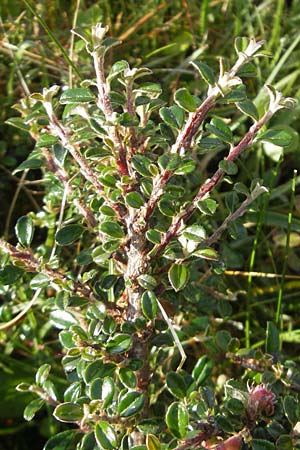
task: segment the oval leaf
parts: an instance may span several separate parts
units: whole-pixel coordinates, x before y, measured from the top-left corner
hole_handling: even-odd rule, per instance
[[[166,382],[168,390],[176,397],[180,399],[183,399],[186,395],[186,384],[184,379],[179,373],[175,372],[169,372],[166,377]]]
[[[233,135],[231,130],[221,119],[217,118],[213,118],[210,123],[206,125],[206,129],[212,133],[216,136],[222,141],[230,144],[231,143],[233,139]]]
[[[144,405],[144,395],[136,391],[131,391],[124,395],[119,403],[118,408],[118,414],[122,417],[129,417],[134,415],[141,411]]]
[[[144,201],[142,195],[137,192],[131,192],[127,194],[125,198],[125,203],[130,207],[138,209],[144,205]]]
[[[120,239],[124,237],[124,233],[122,228],[118,223],[110,221],[105,221],[107,222],[103,222],[100,226],[100,230],[105,234],[111,237],[116,239]]]
[[[31,243],[33,238],[34,230],[34,226],[32,218],[29,216],[23,216],[18,219],[18,220],[16,224],[15,229],[18,240],[21,244],[22,245],[26,247],[30,246]]]
[[[63,227],[56,233],[56,237],[55,238],[57,243],[62,246],[66,246],[71,244],[76,241],[80,238],[84,230],[84,227],[80,225],[76,224],[71,224]]]
[[[67,402],[66,403],[62,403],[57,406],[54,411],[53,414],[54,417],[61,422],[72,423],[77,422],[81,420],[83,416],[83,411],[81,406],[75,403]]]
[[[63,92],[60,98],[60,104],[81,103],[87,103],[92,101],[96,99],[89,89],[85,88],[74,88],[72,89],[68,89]]]
[[[185,437],[188,429],[188,413],[186,408],[184,404],[177,402],[173,402],[169,407],[166,414],[166,422],[169,429],[172,434],[177,438],[181,439]]]
[[[97,442],[101,449],[108,450],[112,450],[116,448],[117,448],[118,444],[117,437],[116,433],[112,425],[104,421],[98,421],[96,424],[94,434],[95,434],[95,438]]]
[[[157,313],[158,307],[157,303],[157,299],[153,291],[149,290],[148,290],[143,293],[142,297],[141,302],[142,311],[146,318],[150,320],[154,319]]]
[[[186,285],[188,278],[188,270],[185,265],[181,264],[179,264],[173,263],[168,272],[168,277],[171,284],[173,288],[176,292],[180,290]]]
[[[198,61],[192,61],[191,63],[199,72],[201,76],[207,84],[212,85],[216,84],[215,83],[215,77],[213,72],[211,68],[206,64],[202,62]]]
[[[188,112],[194,112],[196,109],[196,104],[194,98],[186,88],[182,88],[178,90],[177,90],[174,96],[174,100],[177,104],[178,106],[182,108]]]

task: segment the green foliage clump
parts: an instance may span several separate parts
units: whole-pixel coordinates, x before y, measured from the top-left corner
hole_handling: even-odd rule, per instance
[[[260,111],[249,97],[244,78],[254,71],[253,59],[266,54],[260,50],[264,42],[239,38],[235,40],[236,61],[229,69],[221,58],[218,74],[202,61],[191,62],[204,87],[199,95],[194,95],[185,86],[177,89],[170,104],[166,102],[160,85],[144,78],[151,76],[151,70],[139,67],[131,68],[126,60],[116,61],[106,73],[106,57],[118,41],[107,36],[108,28],[97,23],[89,34],[75,29],[93,63],[96,76],[77,83],[76,87],[55,85],[24,98],[17,108],[26,127],[36,143],[32,154],[15,169],[15,173],[31,170],[40,170],[45,191],[43,208],[38,212],[19,217],[15,227],[17,245],[0,240],[3,267],[0,273],[3,294],[6,298],[17,295],[23,300],[22,310],[2,306],[3,331],[13,327],[36,304],[49,319],[40,335],[59,336],[46,353],[33,381],[26,379],[18,385],[18,391],[36,395],[25,408],[24,416],[29,422],[45,405],[59,424],[70,424],[51,436],[44,449],[134,449],[138,450],[195,448],[238,449],[243,445],[255,449],[292,449],[298,445],[299,427],[298,397],[293,394],[299,391],[299,373],[296,363],[279,357],[280,339],[278,327],[270,320],[267,326],[264,352],[240,348],[243,337],[232,331],[236,323],[230,320],[234,296],[218,285],[218,277],[225,269],[224,256],[216,246],[224,232],[236,240],[248,235],[241,218],[249,209],[258,210],[258,198],[269,191],[261,180],[253,178],[249,187],[233,179],[239,171],[239,160],[251,145],[263,142],[282,147],[289,146],[294,136],[283,127],[266,128],[277,110],[293,107],[294,102],[270,85],[265,86],[269,99]],[[209,174],[202,172],[202,159],[214,151],[219,161]],[[220,200],[218,187],[226,183],[225,201]],[[224,107],[231,112],[224,117]],[[30,335],[30,328],[21,331]],[[223,208],[223,220],[218,213]]]

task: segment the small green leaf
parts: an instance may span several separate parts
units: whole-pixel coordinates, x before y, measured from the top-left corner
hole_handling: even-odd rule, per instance
[[[15,170],[14,168],[13,174],[15,174],[21,171],[29,169],[38,169],[42,167],[44,163],[45,162],[41,159],[37,158],[30,158],[22,162]]]
[[[36,144],[36,147],[48,147],[58,143],[59,140],[58,137],[48,134],[41,134]]]
[[[31,243],[33,238],[34,230],[34,224],[32,218],[29,216],[23,216],[18,219],[18,220],[16,224],[15,229],[18,240],[21,244],[22,245],[26,247],[30,246]]]
[[[43,386],[43,384],[46,380],[47,379],[51,369],[51,366],[48,364],[43,364],[38,370],[36,373],[35,378],[37,385],[42,386]]]
[[[189,419],[188,418],[188,412],[185,405],[179,402],[173,402],[169,407],[166,414],[166,423],[171,433],[177,438],[182,439],[186,436],[188,428]]]
[[[219,164],[219,168],[223,170],[224,170],[225,173],[229,175],[233,175],[237,174],[238,170],[238,168],[236,164],[232,161],[230,161],[223,159],[225,160],[220,161]]]
[[[24,272],[21,268],[13,266],[14,265],[9,265],[4,267],[4,269],[0,270],[0,284],[3,285],[10,285],[16,283],[17,280],[20,279]]]
[[[293,427],[294,427],[299,420],[299,404],[295,398],[289,395],[286,395],[283,400],[284,411],[286,416]]]
[[[151,160],[144,155],[138,154],[136,155],[134,155],[132,159],[132,164],[136,171],[141,175],[146,177],[151,175],[150,171],[149,170],[149,166],[152,162]]]
[[[91,383],[93,379],[100,377],[103,377],[104,373],[103,369],[104,365],[102,360],[98,359],[98,360],[92,362],[88,364],[83,372],[83,378],[86,384],[87,384]]]
[[[107,352],[112,355],[113,355],[126,352],[131,347],[132,343],[132,338],[130,335],[126,334],[121,334],[121,333],[115,335],[107,341],[106,348]]]
[[[64,402],[76,402],[81,395],[82,391],[82,383],[78,381],[71,384],[68,387],[65,391],[64,394]]]
[[[77,422],[81,420],[83,416],[83,412],[82,408],[83,407],[78,404],[70,402],[65,402],[67,403],[62,403],[57,406],[54,411],[53,414],[54,417],[61,422],[70,423],[72,423]]]
[[[192,61],[191,63],[199,72],[201,76],[207,84],[211,85],[211,86],[215,84],[215,77],[213,72],[211,68],[206,64],[202,62],[198,61]]]
[[[101,400],[103,401],[103,407],[104,409],[110,406],[115,394],[115,384],[114,380],[110,376],[106,376],[103,380],[101,396]]]
[[[128,62],[124,60],[119,60],[121,61],[116,61],[112,66],[110,70],[109,74],[107,78],[107,81],[111,81],[114,77],[115,78],[125,70],[130,68],[129,67]]]
[[[157,313],[158,307],[157,303],[157,299],[153,291],[149,290],[148,290],[143,293],[141,301],[141,305],[142,311],[146,318],[150,320],[154,319]]]
[[[84,231],[84,227],[82,225],[76,224],[71,224],[63,227],[57,232],[55,238],[57,243],[62,246],[66,246],[71,244],[78,240],[80,238]]]
[[[194,160],[190,159],[189,160],[185,160],[180,163],[178,167],[174,170],[174,174],[177,175],[186,175],[193,172],[194,171],[196,167],[196,163]]]
[[[50,321],[56,328],[61,329],[69,328],[72,325],[74,325],[78,323],[77,319],[70,313],[66,311],[60,310],[55,310],[50,312]]]
[[[33,289],[37,289],[48,286],[50,281],[49,277],[46,274],[40,273],[39,274],[32,278],[30,282],[30,287]]]
[[[208,360],[207,356],[205,355],[203,355],[203,356],[199,358],[193,369],[192,374],[193,378],[196,380],[198,379],[202,372]]]
[[[116,239],[122,239],[124,236],[124,232],[122,228],[118,223],[110,221],[105,221],[107,222],[103,222],[100,226],[100,231],[109,236]]]
[[[192,253],[193,255],[199,258],[213,261],[217,261],[219,260],[219,256],[216,250],[215,250],[211,248],[200,248]]]
[[[179,129],[183,126],[184,118],[185,114],[183,109],[176,105],[172,105],[171,107],[162,107],[159,112],[160,115],[163,121],[172,128]]]
[[[146,439],[146,444],[147,450],[161,450],[161,446],[159,440],[155,435],[151,434],[147,434]]]
[[[144,395],[139,392],[135,391],[131,391],[122,396],[122,397],[118,405],[118,414],[122,417],[129,417],[134,415],[141,411],[144,405]]]
[[[45,445],[43,449],[44,450],[69,450],[73,445],[75,439],[78,435],[78,434],[77,430],[68,430],[57,434],[50,438]]]
[[[215,338],[216,343],[220,349],[226,352],[228,348],[228,345],[231,339],[231,334],[226,330],[221,330],[216,333]]]
[[[95,432],[95,438],[97,442],[101,449],[108,450],[112,450],[117,448],[118,444],[117,435],[112,425],[111,426],[108,422],[102,421],[98,421],[96,424],[94,434]]]
[[[149,229],[151,230],[147,230],[146,235],[147,240],[154,244],[160,244],[161,240],[161,234],[158,230],[154,229]]]
[[[174,99],[178,106],[182,108],[188,112],[194,112],[196,109],[196,103],[193,97],[190,93],[186,88],[181,88],[175,92]]]
[[[230,144],[231,143],[233,139],[233,135],[231,130],[221,119],[214,117],[209,124],[206,124],[206,129],[210,132],[214,134],[216,136],[222,141]]]
[[[202,226],[198,225],[193,225],[186,227],[183,231],[183,235],[186,239],[191,240],[195,242],[200,242],[206,238],[206,232],[204,228]]]
[[[176,263],[172,264],[168,272],[168,277],[171,284],[173,288],[176,292],[182,289],[183,289],[187,282],[188,278],[189,275],[188,270],[185,265],[181,264],[177,264]]]
[[[280,341],[279,332],[276,326],[273,322],[269,321],[267,322],[266,339],[266,352],[271,354],[274,353],[278,352],[280,349]]]
[[[138,192],[132,191],[134,192],[129,192],[125,197],[125,203],[130,207],[138,209],[144,205],[144,200],[142,196]]]
[[[258,121],[259,117],[259,114],[257,109],[254,103],[247,99],[246,100],[236,103],[237,108],[243,113],[246,115],[251,117],[254,121]]]
[[[236,37],[234,42],[234,46],[237,53],[239,55],[240,52],[245,52],[245,51],[247,48],[249,43],[249,39],[246,37]]]
[[[60,98],[60,104],[81,103],[88,103],[95,100],[95,97],[88,88],[74,88],[72,89],[68,89],[63,92]]]
[[[141,274],[138,278],[138,282],[140,286],[147,290],[153,290],[157,286],[157,282],[155,278],[153,276],[146,274],[142,275]]]
[[[117,214],[116,213],[111,207],[106,205],[102,205],[100,208],[100,210],[101,214],[102,214],[109,217],[113,217]]]
[[[187,394],[187,389],[186,384],[184,379],[179,373],[175,372],[169,372],[166,377],[166,382],[168,390],[176,397],[180,399],[183,399]]]
[[[145,94],[149,94],[151,96],[158,96],[162,91],[162,89],[160,85],[156,83],[148,82],[145,83],[139,86],[133,91]],[[147,69],[147,73],[149,73],[149,69]]]
[[[262,439],[253,439],[251,442],[253,450],[273,450],[275,449],[275,445],[269,441]]]
[[[41,399],[38,398],[31,401],[26,407],[24,411],[23,416],[26,421],[31,421],[34,417],[37,411],[39,411],[45,403],[45,401]]]
[[[132,370],[127,367],[122,367],[121,369],[120,367],[119,374],[120,380],[124,386],[125,386],[130,389],[132,389],[136,388],[137,384],[137,378],[135,374]]]
[[[282,130],[280,130],[270,129],[258,135],[257,139],[258,141],[267,142],[267,143],[271,143],[278,146],[283,147],[289,146],[292,142],[294,138],[292,134],[287,131],[286,129]]]
[[[288,434],[283,434],[279,436],[279,437],[276,441],[276,449],[281,450],[294,450],[295,447],[294,446],[292,437]]]

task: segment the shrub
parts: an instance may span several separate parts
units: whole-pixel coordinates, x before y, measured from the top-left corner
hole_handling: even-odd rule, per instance
[[[46,191],[43,210],[20,217],[16,225],[17,246],[1,240],[0,244],[4,257],[0,277],[6,297],[17,289],[26,298],[34,291],[32,299],[19,314],[5,324],[4,329],[14,326],[37,303],[48,316],[51,326],[58,329],[60,348],[55,344],[47,360],[37,371],[34,383],[21,383],[17,390],[37,395],[25,409],[24,418],[29,421],[46,404],[52,406],[55,420],[72,425],[49,439],[44,449],[139,449],[194,448],[239,449],[243,444],[255,449],[292,448],[296,445],[298,429],[298,402],[290,390],[299,390],[297,366],[290,362],[276,360],[279,344],[278,330],[271,321],[267,327],[266,352],[239,350],[240,342],[227,328],[218,329],[214,318],[222,316],[225,324],[232,311],[225,295],[219,302],[209,293],[204,295],[200,274],[210,270],[212,284],[226,267],[216,244],[227,229],[233,239],[245,234],[241,219],[250,207],[257,208],[257,198],[269,191],[260,180],[253,179],[250,187],[234,182],[240,156],[256,142],[268,142],[281,146],[289,145],[292,138],[284,129],[266,129],[268,122],[279,109],[293,107],[293,100],[284,97],[271,86],[266,86],[270,101],[261,113],[249,98],[243,78],[253,72],[252,59],[265,55],[260,50],[264,42],[238,38],[235,43],[237,61],[227,70],[221,58],[218,76],[203,61],[193,61],[192,65],[208,88],[198,97],[182,86],[175,92],[173,104],[167,105],[163,98],[160,84],[141,80],[152,72],[146,68],[130,68],[125,60],[115,62],[105,76],[105,55],[119,42],[107,36],[107,28],[99,24],[92,28],[91,36],[74,31],[85,43],[87,51],[93,61],[96,78],[82,81],[77,88],[53,86],[22,100],[18,108],[22,122],[36,141],[35,150],[15,171],[41,170]],[[201,155],[217,150],[224,154],[208,178],[201,171]],[[60,352],[67,385],[57,385],[50,373],[55,358]],[[219,222],[220,199],[216,192],[221,183],[226,183],[225,218]],[[235,363],[247,369],[242,381],[232,379],[236,368]],[[221,112],[225,106],[233,113],[225,121]],[[243,121],[249,126],[240,137],[239,126]],[[41,239],[44,228],[48,231],[46,240]],[[247,380],[255,384],[247,387]]]

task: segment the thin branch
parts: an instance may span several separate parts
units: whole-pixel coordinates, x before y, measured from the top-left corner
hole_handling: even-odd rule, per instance
[[[172,238],[178,235],[183,223],[187,221],[197,207],[197,203],[205,198],[219,183],[222,179],[225,173],[224,169],[218,168],[210,180],[209,178],[200,188],[197,194],[185,211],[184,211],[175,218],[172,224],[166,232],[162,241],[156,248],[156,256],[161,253],[168,244]],[[244,150],[252,144],[254,138],[258,132],[263,126],[272,116],[272,112],[267,111],[261,119],[250,128],[242,140],[234,147],[230,151],[228,155],[224,160],[232,162],[237,159]]]

